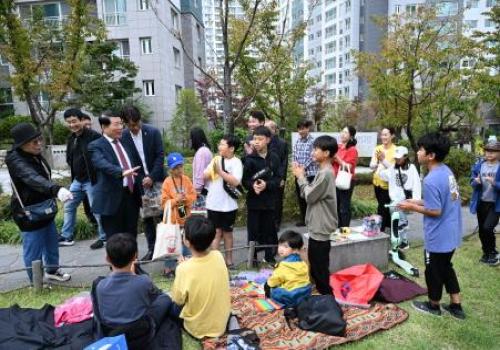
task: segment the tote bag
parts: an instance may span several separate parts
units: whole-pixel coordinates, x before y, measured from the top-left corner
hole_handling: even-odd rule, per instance
[[[352,178],[352,174],[350,171],[349,167],[344,165],[339,170],[336,179],[336,187],[341,190],[348,190],[350,187]]]
[[[163,256],[172,255],[180,255],[182,251],[182,239],[180,225],[172,223],[171,218],[171,201],[167,201],[165,205],[164,213],[162,222],[157,225],[156,232],[156,241],[153,256],[153,260]]]

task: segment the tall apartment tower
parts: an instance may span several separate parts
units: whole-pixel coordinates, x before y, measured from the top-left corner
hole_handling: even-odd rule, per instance
[[[170,0],[164,1],[142,0],[88,0],[95,8],[93,14],[103,20],[107,30],[108,39],[117,43],[116,55],[134,62],[139,67],[135,85],[142,89],[143,100],[153,112],[151,123],[161,129],[167,128],[174,113],[178,94],[185,87],[194,87],[194,81],[199,73],[183,51],[180,41],[175,37],[174,33],[181,33],[187,53],[201,66],[205,64],[202,12],[201,0]],[[47,20],[62,21],[71,9],[64,0],[16,0],[21,17],[31,17],[33,6],[41,6]],[[16,114],[29,114],[25,103],[14,99],[13,103]],[[10,96],[4,92],[2,83],[0,93]],[[40,102],[45,103],[44,96],[40,96]]]

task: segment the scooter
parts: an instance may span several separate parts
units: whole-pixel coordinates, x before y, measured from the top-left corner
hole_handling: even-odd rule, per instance
[[[419,277],[419,270],[407,261],[405,256],[403,252],[399,249],[402,239],[400,235],[400,230],[404,230],[408,229],[408,225],[409,224],[405,223],[400,226],[401,216],[399,210],[394,210],[391,215],[391,249],[389,252],[389,256],[392,261],[406,272],[409,276]],[[395,208],[396,204],[386,204],[385,207],[390,208]]]

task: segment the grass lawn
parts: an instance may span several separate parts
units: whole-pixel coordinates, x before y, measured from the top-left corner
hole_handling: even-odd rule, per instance
[[[500,308],[498,298],[500,287],[500,272],[499,267],[491,267],[477,263],[480,256],[480,245],[477,235],[466,241],[457,252],[453,260],[462,290],[464,308],[468,318],[464,321],[455,320],[446,314],[440,318],[421,314],[415,311],[408,301],[399,305],[410,313],[410,317],[406,322],[388,331],[380,332],[361,341],[341,346],[346,349],[381,349],[387,347],[399,349],[499,349],[500,339]],[[16,303],[23,307],[40,307],[46,303],[57,304],[69,297],[83,291],[80,289],[55,287],[38,294],[28,288],[0,294],[0,307],[7,307]],[[423,274],[423,256],[421,247],[413,247],[407,254],[411,262],[417,265]],[[201,348],[200,344],[189,337],[184,335],[184,349],[192,350]],[[155,280],[159,287],[165,290],[169,289],[171,283],[157,276]],[[418,281],[421,285],[425,285],[423,277],[419,277]],[[448,301],[446,296],[443,301]]]

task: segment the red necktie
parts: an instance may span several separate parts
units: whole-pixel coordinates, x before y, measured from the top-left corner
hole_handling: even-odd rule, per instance
[[[113,143],[114,144],[116,149],[119,156],[120,162],[122,166],[122,167],[125,171],[130,169],[130,168],[127,161],[122,149],[121,145],[119,144],[118,140],[114,140]],[[133,193],[133,175],[129,175],[127,176],[126,177],[126,183],[128,188],[131,193]]]

